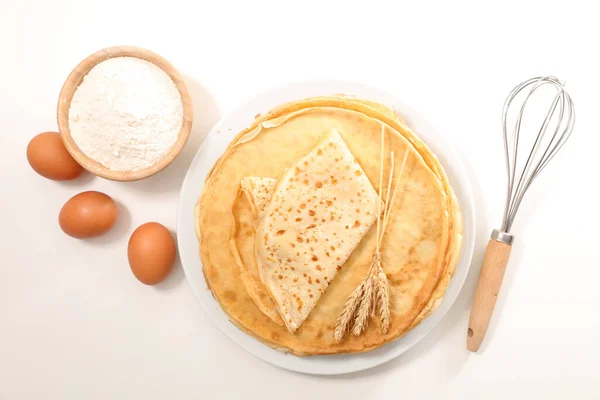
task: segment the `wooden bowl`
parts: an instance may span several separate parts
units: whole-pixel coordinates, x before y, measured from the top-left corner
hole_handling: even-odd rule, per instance
[[[182,150],[189,137],[193,120],[193,108],[191,98],[185,84],[178,71],[164,58],[148,50],[130,46],[119,46],[104,49],[97,52],[84,59],[70,74],[64,84],[60,93],[57,111],[58,126],[61,137],[68,151],[83,168],[103,178],[118,181],[132,181],[142,179],[154,175],[169,165]],[[161,159],[151,166],[141,170],[123,172],[112,170],[100,164],[83,153],[72,138],[69,128],[68,117],[71,100],[77,88],[91,69],[101,62],[111,58],[124,57],[136,57],[150,62],[159,67],[168,74],[175,84],[181,96],[183,105],[183,124],[177,140],[168,153]]]

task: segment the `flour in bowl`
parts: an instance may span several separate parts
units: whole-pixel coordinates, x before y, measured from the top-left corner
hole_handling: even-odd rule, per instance
[[[175,84],[168,74],[151,62],[134,57],[115,57],[102,62],[91,69],[76,90],[71,101],[68,118],[70,132],[73,139],[82,152],[108,169],[125,172],[142,170],[151,166],[164,157],[176,142],[183,123],[183,104],[181,96]]]

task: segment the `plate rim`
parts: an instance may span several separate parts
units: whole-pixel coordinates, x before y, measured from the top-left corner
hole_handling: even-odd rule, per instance
[[[350,81],[330,80],[309,80],[293,82],[270,88],[240,104],[224,115],[212,128],[197,151],[187,171],[181,187],[177,215],[177,241],[181,262],[186,278],[203,309],[226,337],[254,356],[275,366],[297,372],[318,375],[336,375],[356,372],[375,367],[400,356],[426,337],[445,316],[459,295],[468,274],[473,254],[476,228],[475,209],[471,180],[465,169],[462,158],[453,146],[418,112],[391,93],[376,87]],[[245,126],[240,120],[249,119],[244,123],[251,124],[256,114],[262,114],[280,104],[302,98],[342,93],[375,101],[396,108],[407,123],[440,160],[459,202],[463,221],[463,242],[456,270],[440,306],[416,327],[400,338],[369,352],[348,354],[300,357],[274,350],[240,329],[232,323],[213,296],[204,279],[193,217],[195,206],[208,171],[230,142]],[[210,154],[203,160],[205,153],[215,151],[214,147],[223,147],[218,154]],[[243,126],[239,130],[227,128],[237,123]],[[451,160],[451,166],[446,165],[442,158]],[[195,194],[191,192],[192,187],[200,185]],[[192,229],[190,238],[190,224]]]

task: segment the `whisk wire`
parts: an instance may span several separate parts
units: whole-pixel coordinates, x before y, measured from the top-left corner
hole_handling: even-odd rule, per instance
[[[531,150],[526,161],[523,171],[519,178],[510,206],[509,221],[507,228],[510,230],[511,222],[515,217],[523,197],[527,189],[536,177],[530,172],[533,162],[540,148],[540,145],[546,133],[551,120],[554,115],[558,103],[559,95],[557,94],[544,120]],[[540,83],[532,88],[523,105],[522,112],[524,112],[527,102],[535,89],[541,85]],[[547,154],[548,146],[543,154]],[[522,114],[521,114],[518,119],[521,120]],[[540,163],[535,168],[539,167]],[[520,129],[520,123],[518,129]]]
[[[560,101],[566,102],[567,112],[568,117],[566,126],[560,135],[558,140],[554,146],[545,160],[540,164],[540,167],[534,174],[536,177],[541,171],[556,154],[560,150],[567,140],[572,132],[575,120],[575,112],[574,107],[569,95],[565,92],[563,92],[565,98]],[[564,112],[563,108],[560,112]]]
[[[506,200],[501,231],[509,233],[523,198],[526,192],[532,183],[562,147],[572,132],[575,120],[574,106],[570,97],[564,89],[564,84],[554,77],[537,77],[528,80],[515,87],[508,96],[503,107],[503,130],[505,154],[508,178]],[[552,85],[557,91],[548,110],[525,162],[523,169],[517,177],[517,171],[518,153],[522,122],[528,102],[536,90],[545,85]],[[529,86],[529,89],[518,112],[512,131],[508,132],[509,113],[512,103],[519,94]],[[544,140],[548,136],[548,131],[553,131],[541,157],[537,157]],[[549,129],[553,122],[557,124],[554,129]],[[555,119],[557,108],[559,115]]]

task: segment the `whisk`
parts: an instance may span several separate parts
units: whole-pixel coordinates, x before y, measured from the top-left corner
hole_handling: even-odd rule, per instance
[[[516,86],[507,97],[503,109],[503,126],[504,144],[508,179],[506,201],[501,228],[493,231],[486,250],[470,317],[467,335],[467,349],[474,352],[478,350],[488,328],[507,265],[514,237],[510,232],[512,225],[524,196],[532,183],[566,142],[572,132],[575,120],[575,110],[571,99],[561,82],[556,77],[547,76],[530,79]],[[521,130],[526,109],[534,93],[544,87],[548,87],[555,90],[555,96],[540,126],[530,151],[521,170],[517,172],[521,134]],[[523,98],[521,105],[517,108],[512,107],[518,97]],[[513,126],[512,117],[516,118]]]

